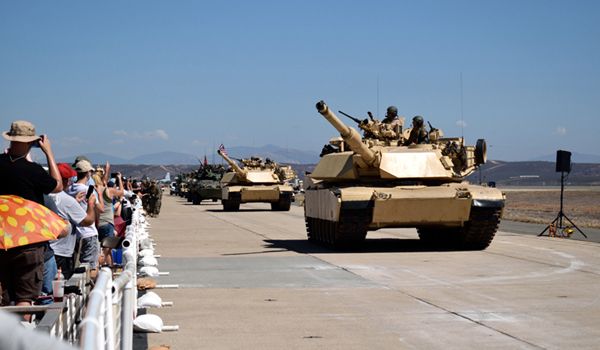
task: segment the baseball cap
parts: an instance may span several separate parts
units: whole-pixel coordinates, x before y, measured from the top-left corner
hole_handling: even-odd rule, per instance
[[[80,160],[75,164],[74,169],[79,173],[83,173],[91,171],[93,168],[89,161],[84,160]]]
[[[62,178],[70,178],[77,175],[76,171],[71,168],[71,166],[67,163],[58,163],[57,166]]]

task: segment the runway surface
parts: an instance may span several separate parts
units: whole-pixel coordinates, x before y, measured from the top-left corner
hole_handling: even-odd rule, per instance
[[[271,212],[267,204],[242,204],[240,212],[222,212],[220,203],[204,202],[200,205],[192,205],[181,198],[164,195],[161,217],[150,219],[161,271],[170,272],[168,276],[158,277],[160,284],[178,283],[181,288],[154,290],[166,301],[174,301],[174,307],[147,310],[161,316],[167,325],[180,325],[180,331],[136,337],[136,346],[166,344],[175,349],[504,349],[596,349],[600,338],[600,245],[594,242],[544,237],[500,231],[486,251],[431,251],[421,245],[414,229],[388,229],[368,233],[364,249],[350,252],[338,252],[307,243],[302,208],[293,206],[291,212]]]

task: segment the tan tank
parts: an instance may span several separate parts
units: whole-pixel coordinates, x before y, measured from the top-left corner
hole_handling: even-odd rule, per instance
[[[292,199],[293,189],[290,185],[284,183],[286,175],[291,170],[280,166],[276,163],[269,160],[265,161],[258,157],[254,157],[238,160],[244,165],[241,167],[232,159],[218,149],[218,153],[230,165],[231,169],[223,175],[221,180],[222,188],[222,202],[224,211],[238,211],[241,203],[260,202],[266,202],[271,203],[271,209],[275,211],[289,211]]]
[[[324,154],[309,177],[311,183],[306,190],[304,207],[307,231],[309,240],[336,247],[356,244],[364,240],[368,231],[384,228],[416,227],[420,238],[427,243],[450,245],[454,248],[475,250],[484,249],[492,242],[501,217],[505,200],[503,193],[497,189],[467,183],[462,180],[486,161],[486,145],[484,140],[478,140],[476,146],[465,146],[463,138],[444,138],[441,130],[432,128],[428,133],[430,143],[406,145],[411,129],[403,129],[403,119],[393,127],[375,119],[359,121],[359,127],[364,130],[367,137],[361,137],[359,132],[340,121],[324,102],[320,100],[316,108],[340,133],[341,139],[331,141],[330,153]]]

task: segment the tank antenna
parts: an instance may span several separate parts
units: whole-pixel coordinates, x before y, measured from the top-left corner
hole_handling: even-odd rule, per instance
[[[380,116],[379,111],[379,74],[377,74],[377,84],[376,88],[377,100],[376,99],[377,103],[376,109],[377,111],[377,116]]]
[[[460,124],[461,126],[461,137],[463,144],[464,142],[464,116],[463,97],[463,81],[462,72],[460,72],[460,106],[461,120]]]

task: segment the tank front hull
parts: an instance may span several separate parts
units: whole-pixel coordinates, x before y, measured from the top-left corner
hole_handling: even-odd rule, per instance
[[[439,186],[401,186],[391,187],[359,186],[337,187],[321,183],[305,191],[305,215],[308,230],[316,231],[316,235],[321,238],[319,226],[326,227],[326,236],[332,235],[329,231],[334,230],[334,236],[343,242],[346,234],[341,228],[352,217],[361,217],[362,223],[354,223],[351,227],[361,226],[364,233],[350,232],[349,236],[351,241],[361,240],[366,235],[366,231],[382,228],[399,228],[414,227],[420,229],[429,228],[437,231],[460,230],[470,226],[474,216],[473,208],[481,208],[485,212],[492,212],[499,220],[504,204],[504,195],[498,189],[461,183],[452,183]],[[491,233],[491,238],[496,233],[497,225]],[[309,239],[315,239],[309,235]]]
[[[222,196],[221,198],[226,200],[233,196],[238,197],[239,195],[240,203],[262,202],[273,203],[278,202],[282,194],[287,193],[291,194],[293,190],[291,186],[283,185],[253,185],[251,186],[224,186],[222,189]]]
[[[241,203],[252,203],[257,202],[270,203],[272,211],[289,211],[293,195],[293,190],[291,186],[287,185],[252,185],[250,186],[223,186],[222,191],[221,203],[222,201],[224,211],[238,211]]]
[[[199,193],[202,199],[221,199],[222,197],[222,189],[220,188],[200,188]]]

